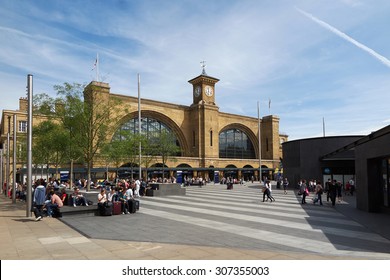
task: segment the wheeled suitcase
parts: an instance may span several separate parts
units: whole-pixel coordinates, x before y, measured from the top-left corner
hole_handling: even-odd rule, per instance
[[[103,206],[99,207],[99,211],[101,216],[111,216],[112,214],[112,205],[101,205]]]
[[[122,211],[122,203],[120,201],[116,201],[112,203],[112,214],[115,215],[120,215]]]
[[[134,200],[136,208],[136,211],[139,211],[140,204],[139,200]]]
[[[130,199],[129,201],[128,199],[128,207],[129,211],[131,214],[136,213],[136,204],[135,200]]]
[[[67,205],[69,206],[73,206],[73,196],[70,194],[68,194],[67,197]]]
[[[146,196],[154,196],[154,190],[152,189],[146,189]]]
[[[53,210],[52,217],[55,218],[62,218],[62,213],[61,213],[59,208],[58,207],[54,207]]]

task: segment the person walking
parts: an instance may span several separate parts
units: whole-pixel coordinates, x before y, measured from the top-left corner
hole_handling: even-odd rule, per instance
[[[323,189],[320,183],[318,182],[317,181],[316,188],[315,192],[316,194],[318,196],[313,199],[313,204],[316,204],[318,201],[320,205],[323,205],[322,200]]]
[[[308,194],[308,188],[306,182],[306,180],[303,180],[300,188],[300,193],[301,191],[302,197],[301,204],[306,204],[306,197]]]
[[[343,200],[342,192],[343,186],[341,182],[342,181],[338,181],[336,182],[337,198],[339,203],[341,203]]]
[[[353,178],[351,178],[350,182],[349,180],[350,188],[350,194],[352,197],[355,190],[355,182]]]
[[[325,184],[325,191],[327,195],[326,194],[327,201],[328,203],[331,196],[330,190],[332,183],[331,179],[329,178],[327,182]]]
[[[335,206],[337,192],[337,188],[336,185],[337,181],[335,180],[329,184],[329,194],[332,204],[332,206]]]
[[[38,180],[36,183],[37,185],[34,191],[33,202],[34,208],[33,206],[33,211],[36,219],[34,220],[38,221],[41,220],[43,216],[42,211],[43,207],[45,204],[46,194],[46,190],[42,182],[42,180]]]
[[[269,198],[270,202],[276,201],[275,200],[272,195],[272,186],[270,181],[268,179],[264,185],[263,194],[263,203],[265,200],[265,196],[267,196],[267,202]]]
[[[137,177],[137,180],[135,182],[135,188],[133,192],[134,197],[136,198],[140,198],[140,192],[141,182]]]
[[[283,186],[284,194],[287,194],[287,190],[289,183],[287,178],[284,178],[283,182]]]

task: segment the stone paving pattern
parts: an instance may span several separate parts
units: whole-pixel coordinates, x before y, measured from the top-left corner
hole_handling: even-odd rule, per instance
[[[380,213],[367,213],[356,209],[354,197],[346,196],[345,201],[333,207],[324,199],[324,206],[311,204],[312,195],[307,198],[307,204],[303,205],[299,203],[300,197],[291,189],[287,195],[274,187],[273,194],[275,202],[262,202],[262,194],[258,184],[234,185],[234,190],[226,190],[226,186],[210,184],[201,188],[194,186],[187,188],[185,196],[141,197],[141,209],[135,214],[119,215],[106,217],[96,216],[92,213],[65,215],[60,219],[48,218],[36,222],[34,217],[26,217],[26,204],[18,201],[14,205],[9,198],[0,195],[0,259],[5,260],[93,260],[110,259],[166,260],[179,259],[185,260],[218,259],[308,260],[353,259],[390,259],[390,230],[389,215]]]

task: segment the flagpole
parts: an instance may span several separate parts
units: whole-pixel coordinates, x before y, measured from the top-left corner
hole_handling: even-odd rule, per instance
[[[97,52],[96,61],[96,81],[99,82],[99,56]]]
[[[323,119],[323,137],[325,137],[325,125],[324,116]]]
[[[142,154],[141,134],[141,106],[140,87],[140,75],[138,72],[138,124],[139,142],[139,178],[138,178],[141,182],[142,174],[141,164]]]
[[[261,152],[261,133],[260,116],[260,112],[259,101],[257,102],[258,120],[258,137],[259,155],[259,181],[261,185],[262,179],[262,169]]]
[[[269,115],[271,115],[270,109],[271,107],[271,99],[269,98],[268,106],[269,108]]]
[[[17,138],[17,132],[16,134],[17,126],[17,116],[15,113],[13,116],[13,177],[12,196],[12,203],[15,204],[16,202],[16,189],[17,185],[16,182],[16,156],[17,142],[16,144]]]

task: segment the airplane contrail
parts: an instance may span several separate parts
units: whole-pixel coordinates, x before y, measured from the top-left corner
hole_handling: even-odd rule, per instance
[[[388,67],[390,67],[390,60],[374,51],[374,50],[366,46],[352,38],[346,34],[340,31],[334,27],[323,21],[304,11],[296,7],[296,10],[305,16],[322,26],[329,30],[340,37],[353,44],[359,48],[365,51]]]

